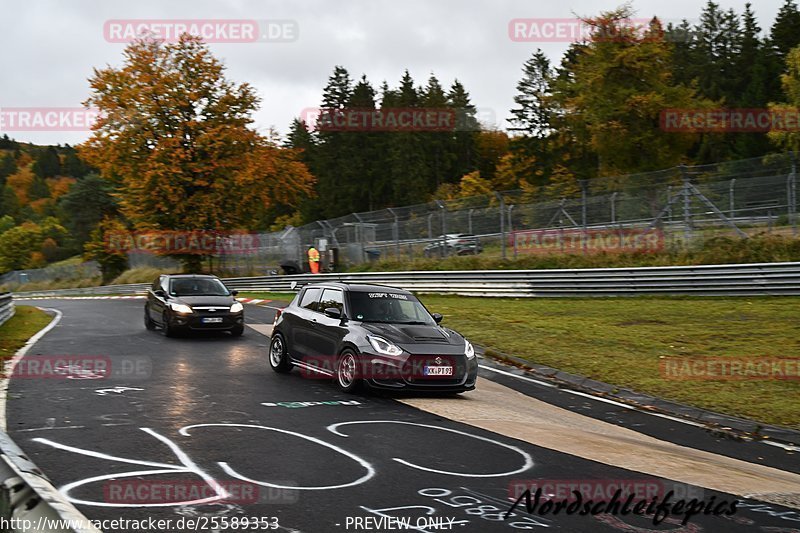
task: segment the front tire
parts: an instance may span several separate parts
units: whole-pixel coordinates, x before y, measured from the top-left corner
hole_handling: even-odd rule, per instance
[[[292,366],[288,359],[288,356],[282,335],[278,334],[274,334],[271,339],[269,351],[269,363],[272,370],[278,373],[287,373],[291,370]]]
[[[151,319],[149,315],[149,311],[147,307],[145,307],[144,314],[144,324],[147,330],[154,330],[156,326],[155,322]]]
[[[240,326],[233,328],[231,331],[232,336],[237,337],[242,336],[242,335],[244,331],[244,326]]]
[[[342,352],[337,362],[336,371],[336,380],[339,387],[344,393],[353,393],[359,390],[361,385],[361,380],[359,379],[358,364],[358,359],[355,353],[351,349],[347,349]]]
[[[174,337],[176,333],[175,329],[170,326],[169,318],[166,312],[162,314],[162,326],[163,334],[167,337]]]

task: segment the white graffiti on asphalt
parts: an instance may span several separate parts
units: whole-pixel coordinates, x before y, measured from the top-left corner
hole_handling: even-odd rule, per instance
[[[45,438],[36,438],[31,440],[59,449],[87,456],[111,461],[153,467],[157,469],[128,472],[119,472],[91,477],[62,486],[59,490],[73,503],[92,506],[111,507],[161,507],[179,505],[196,505],[216,502],[229,497],[229,493],[216,481],[191,460],[176,444],[149,428],[139,428],[143,431],[165,444],[173,453],[180,462],[182,466],[156,462],[130,459],[61,444]],[[72,490],[94,482],[114,480],[122,478],[157,475],[159,474],[193,474],[198,476],[214,490],[216,496],[191,501],[142,504],[125,504],[93,501],[74,498],[69,494]]]
[[[96,389],[95,393],[102,396],[105,396],[111,393],[119,394],[123,393],[127,391],[142,391],[145,389],[132,387],[117,386],[112,388],[102,389]]]
[[[138,428],[167,446],[179,461],[181,465],[125,458],[63,444],[44,438],[36,438],[32,441],[77,454],[115,462],[150,467],[152,469],[127,472],[119,472],[90,477],[64,485],[60,490],[73,503],[82,505],[108,507],[157,507],[194,505],[217,502],[230,497],[227,491],[173,442],[149,428]],[[160,503],[112,503],[80,499],[70,495],[73,490],[97,482],[123,478],[158,475],[160,474],[191,474],[199,477],[214,490],[215,496],[197,500]],[[291,490],[330,490],[361,485],[376,475],[375,467],[363,458],[340,447],[315,437],[284,429],[253,424],[215,423],[186,425],[178,430],[179,435],[190,436],[193,430],[204,428],[257,429],[289,435],[332,450],[359,464],[366,471],[362,476],[350,482],[335,485],[311,486],[286,485],[250,478],[237,471],[227,462],[217,462],[218,466],[228,475],[247,482],[263,486]],[[522,456],[524,460],[523,466],[509,471],[488,474],[456,472],[434,469],[418,465],[397,457],[391,459],[410,468],[444,475],[481,478],[513,475],[533,467],[533,461],[530,455],[519,448],[488,438],[448,428],[432,425],[388,420],[366,421],[361,420],[328,425],[327,430],[340,437],[348,437],[337,428],[345,425],[362,424],[399,424],[433,429],[471,438],[496,445],[512,451]]]
[[[489,438],[479,436],[453,429],[430,425],[410,422],[384,420],[380,421],[356,421],[333,424],[326,428],[334,434],[344,437],[348,437],[337,429],[342,426],[358,424],[401,424],[429,428],[453,433],[469,437],[494,444],[511,450],[521,455],[524,459],[524,465],[515,470],[488,474],[460,473],[434,469],[413,464],[400,458],[391,458],[395,461],[406,466],[424,471],[447,475],[477,478],[500,477],[519,473],[533,467],[533,460],[531,456],[519,448],[511,445],[505,444]]]
[[[181,435],[189,436],[189,429],[208,427],[228,427],[262,429],[294,436],[331,449],[357,462],[366,470],[366,474],[352,482],[336,485],[307,487],[309,486],[283,485],[254,480],[243,475],[234,470],[226,461],[218,463],[225,473],[235,478],[262,486],[285,489],[304,490],[325,490],[343,488],[358,485],[372,478],[375,474],[375,469],[370,463],[361,458],[334,445],[313,437],[287,430],[259,425],[223,423],[187,425],[179,431]]]

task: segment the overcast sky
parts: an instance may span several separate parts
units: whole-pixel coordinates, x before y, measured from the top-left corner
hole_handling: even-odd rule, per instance
[[[484,120],[505,128],[523,63],[538,46],[557,62],[568,42],[514,42],[508,34],[511,19],[563,19],[591,15],[620,6],[620,0],[567,0],[559,3],[534,0],[169,0],[104,1],[62,0],[1,0],[0,47],[3,56],[0,108],[77,107],[88,95],[88,79],[94,67],[120,64],[125,44],[112,42],[104,31],[107,21],[137,20],[240,19],[261,21],[288,20],[296,24],[298,35],[287,35],[288,42],[257,42],[210,45],[215,54],[226,63],[230,80],[252,83],[263,100],[255,125],[264,133],[272,126],[285,134],[292,119],[308,108],[320,106],[321,92],[335,64],[343,65],[355,79],[365,73],[376,89],[384,79],[394,87],[406,68],[420,85],[434,72],[446,88],[457,78],[465,85]],[[667,21],[697,20],[704,0],[639,0],[632,3],[638,17],[647,18],[656,15]],[[4,131],[18,140],[47,144],[82,142],[89,132],[41,131],[34,132]],[[783,0],[758,0],[753,3],[762,28],[768,29]],[[743,11],[745,1],[720,0],[722,7]]]

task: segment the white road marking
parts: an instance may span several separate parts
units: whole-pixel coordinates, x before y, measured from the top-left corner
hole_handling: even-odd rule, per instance
[[[601,397],[567,388],[562,388],[563,391],[595,400],[652,416],[670,420],[676,422],[705,429],[713,429],[701,423],[665,414],[648,411],[640,409],[634,406]],[[560,388],[555,385],[483,365],[479,365],[480,368],[525,381],[552,388]],[[770,440],[754,440],[756,442],[782,448],[788,451],[800,451],[800,447],[789,444],[778,443]]]
[[[63,316],[62,312],[56,309],[37,308],[44,311],[51,311],[56,315],[47,326],[38,332],[26,342],[24,346],[18,350],[14,356],[10,361],[6,362],[2,379],[0,379],[0,430],[6,431],[7,427],[6,406],[8,388],[10,384],[10,379],[16,366],[35,343],[56,326]]]

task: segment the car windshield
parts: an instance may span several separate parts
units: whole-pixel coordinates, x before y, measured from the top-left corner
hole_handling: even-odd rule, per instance
[[[229,291],[220,280],[212,278],[188,278],[184,279],[172,279],[170,285],[170,295],[175,296],[226,296],[230,295]]]
[[[375,292],[349,292],[350,306],[353,319],[365,322],[430,325],[434,326],[435,322],[423,305],[412,295],[399,293],[377,291]]]

